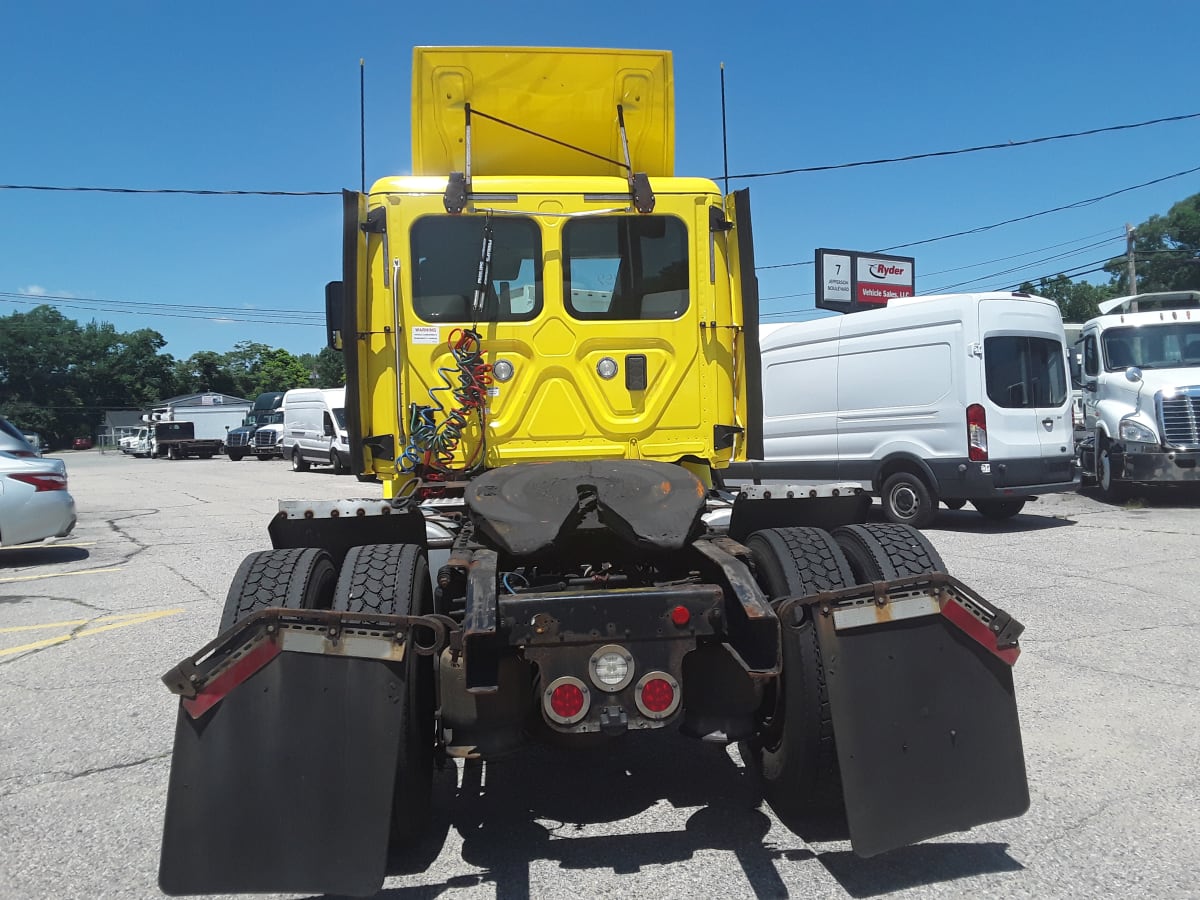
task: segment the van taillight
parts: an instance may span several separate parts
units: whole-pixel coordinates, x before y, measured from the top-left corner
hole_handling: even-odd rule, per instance
[[[986,461],[988,457],[986,414],[984,408],[978,404],[972,404],[967,408],[966,413],[968,440],[968,453],[970,461]]]

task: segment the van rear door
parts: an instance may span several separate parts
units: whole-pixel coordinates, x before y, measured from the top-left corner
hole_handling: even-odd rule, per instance
[[[1008,299],[985,299],[979,303],[980,330],[983,340],[984,405],[986,410],[988,447],[994,481],[997,486],[1029,486],[1072,481],[1072,430],[1070,410],[1070,393],[1060,316],[1049,305],[1028,300]]]

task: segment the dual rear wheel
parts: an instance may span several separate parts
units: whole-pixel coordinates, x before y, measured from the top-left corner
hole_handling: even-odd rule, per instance
[[[781,617],[783,672],[774,689],[765,699],[763,726],[756,740],[741,745],[744,762],[761,775],[765,797],[775,810],[788,817],[827,816],[842,810],[842,794],[827,681],[811,605],[791,605]],[[944,563],[930,542],[917,529],[896,523],[843,526],[830,532],[808,527],[776,528],[753,533],[747,540],[761,589],[773,601],[882,580],[945,570]]]
[[[432,612],[433,596],[426,553],[421,546],[411,544],[363,545],[349,550],[339,573],[329,552],[319,549],[276,549],[251,554],[242,562],[229,589],[221,622],[222,633],[255,612],[275,606],[287,609],[331,609],[350,613],[420,615]],[[399,687],[395,711],[400,720],[400,739],[393,799],[392,845],[399,850],[416,842],[431,819],[434,742],[434,689],[432,657],[417,654],[411,637],[402,661],[392,667]]]

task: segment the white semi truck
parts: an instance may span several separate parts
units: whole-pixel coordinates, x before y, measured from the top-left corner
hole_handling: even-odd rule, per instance
[[[1102,494],[1109,500],[1120,500],[1132,484],[1158,482],[1200,482],[1200,308],[1200,290],[1134,295],[1101,303],[1101,315],[1083,324],[1078,345],[1078,378],[1083,394],[1084,436],[1076,449],[1084,475],[1096,481]]]

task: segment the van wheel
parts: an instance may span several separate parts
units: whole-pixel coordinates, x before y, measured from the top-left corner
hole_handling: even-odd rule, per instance
[[[348,471],[348,467],[337,450],[330,450],[330,462],[335,474],[343,474]]]
[[[1025,507],[1026,499],[988,500],[980,500],[972,501],[973,505],[979,513],[990,519],[997,520],[1004,520],[1016,516]]]
[[[907,472],[896,472],[884,482],[881,494],[881,501],[885,517],[892,523],[908,525],[917,528],[927,527],[932,521],[936,512],[936,502],[931,495],[930,491],[920,477]]]
[[[292,470],[296,472],[301,472],[308,471],[310,464],[303,457],[299,448],[294,446],[291,457]]]

